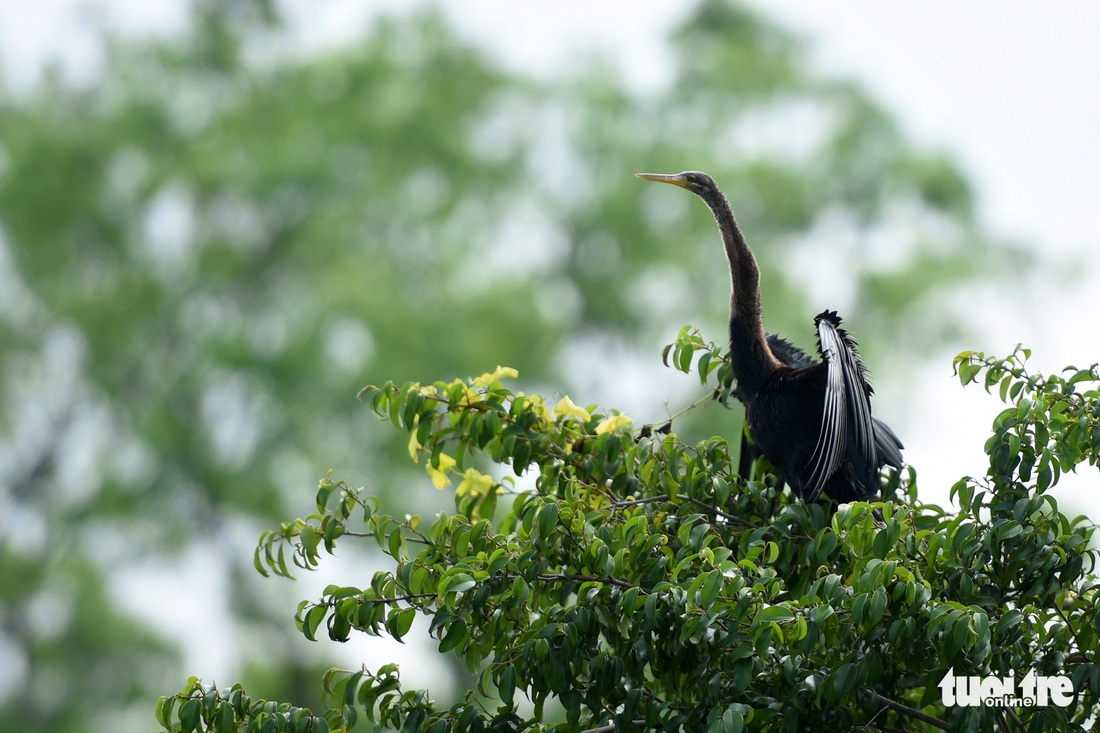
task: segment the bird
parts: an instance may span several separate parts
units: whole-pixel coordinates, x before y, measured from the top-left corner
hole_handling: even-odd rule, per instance
[[[712,211],[721,234],[730,271],[731,287],[729,318],[730,363],[755,447],[773,466],[780,480],[805,502],[817,502],[822,494],[837,503],[877,500],[880,474],[882,466],[902,468],[902,443],[890,427],[872,415],[870,399],[873,392],[866,367],[850,334],[835,311],[825,310],[815,317],[820,362],[784,339],[764,332],[760,299],[760,271],[727,200],[712,177],[700,171],[687,171],[676,174],[637,173],[638,178],[680,186],[699,196]]]

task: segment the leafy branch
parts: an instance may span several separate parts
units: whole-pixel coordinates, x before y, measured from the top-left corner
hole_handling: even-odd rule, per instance
[[[372,537],[393,566],[375,573],[368,588],[330,585],[318,601],[300,603],[295,622],[305,637],[315,640],[324,624],[331,639],[343,641],[356,632],[403,639],[422,616],[441,653],[457,655],[479,679],[478,691],[448,710],[438,710],[423,691],[402,691],[395,666],[326,675],[327,721],[353,720],[360,713],[381,726],[433,731],[550,730],[546,704],[553,699],[572,729],[739,730],[771,727],[783,720],[830,729],[909,730],[1012,728],[1070,729],[1096,712],[1100,672],[1091,655],[1098,644],[1092,524],[1063,517],[1047,491],[1074,452],[1094,463],[1092,436],[1098,393],[1075,391],[1096,381],[1096,369],[1050,378],[1027,373],[1022,351],[1004,360],[965,353],[955,362],[964,381],[996,386],[1014,404],[994,422],[989,474],[978,480],[965,478],[951,489],[958,513],[916,501],[878,503],[886,527],[876,527],[870,504],[808,505],[734,473],[727,443],[718,437],[687,446],[672,432],[635,430],[627,416],[562,399],[555,405],[503,386],[516,375],[504,366],[472,380],[368,387],[361,395],[375,413],[409,435],[409,456],[438,488],[453,490],[456,514],[393,519],[361,491],[326,477],[317,492],[317,513],[262,534],[255,557],[258,568],[287,576],[286,548],[297,566],[312,569],[340,543]],[[998,712],[942,706],[935,683],[951,668],[959,676],[1017,673],[1036,664],[1035,648],[1067,650],[1041,659],[1044,673],[1068,675],[1080,703],[1070,712],[1054,707]],[[688,328],[668,353],[679,368],[695,364],[721,381],[722,355]],[[169,730],[191,725],[205,697],[194,688],[173,698],[188,711],[185,725],[163,716]],[[496,469],[534,476],[533,490],[511,490]],[[533,704],[533,717],[517,716],[517,691]],[[1004,446],[1020,451],[1015,462],[1003,459]],[[214,695],[208,722],[226,701]],[[255,719],[246,705],[233,721]]]

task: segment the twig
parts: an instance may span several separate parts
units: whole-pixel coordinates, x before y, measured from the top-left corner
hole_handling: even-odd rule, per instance
[[[620,501],[614,502],[609,505],[609,508],[616,509],[645,504],[654,502],[665,501],[669,499],[668,494],[661,494],[655,496],[626,501]]]
[[[754,529],[760,528],[753,523],[739,516],[728,513],[718,508],[703,501],[690,496],[684,496],[687,500],[695,505],[713,512],[715,515],[734,523]]]
[[[1083,645],[1076,631],[1067,617],[1063,612],[1059,605],[1056,601],[1053,605],[1057,613],[1064,622],[1065,623],[1078,647],[1078,651],[1084,653],[1087,647]]]
[[[886,706],[911,717],[943,730],[948,731],[952,730],[948,723],[933,716],[927,714],[922,711],[878,694],[878,699]]]
[[[1022,720],[1019,717],[1015,710],[1010,707],[1005,709],[1007,713],[1014,721],[1017,727],[1021,731],[1026,731],[1026,727]]]
[[[647,596],[651,593],[644,588],[613,577],[606,578],[594,576],[590,576],[567,574],[541,574],[535,577],[541,581],[561,581],[584,582],[596,582],[615,586],[626,589],[637,589],[641,595]]]
[[[618,729],[616,724],[611,724],[601,727],[582,731],[582,733],[615,733]],[[640,726],[645,725],[646,720],[634,720],[632,724]]]
[[[375,532],[361,532],[345,530],[343,536],[366,538],[372,538],[378,536]],[[412,536],[406,535],[405,541],[411,543],[431,546],[435,544],[426,538]],[[391,535],[387,534],[383,536],[387,538]]]

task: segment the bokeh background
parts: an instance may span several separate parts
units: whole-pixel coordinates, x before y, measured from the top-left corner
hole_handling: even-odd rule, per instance
[[[447,512],[453,505],[354,396],[367,382],[450,379],[513,365],[523,389],[624,410],[638,422],[658,422],[702,393],[696,380],[661,366],[660,351],[687,322],[722,340],[728,285],[716,232],[707,209],[683,192],[634,180],[633,171],[709,170],[724,186],[762,263],[766,326],[812,349],[812,314],[837,308],[859,339],[876,383],[876,411],[902,435],[924,499],[946,505],[953,481],[984,470],[981,447],[998,401],[952,378],[949,358],[964,347],[1006,354],[1021,341],[1044,371],[1100,360],[1095,213],[1100,201],[1099,8],[1084,3],[1032,4],[780,0],[558,4],[234,0],[44,0],[0,5],[0,720],[13,731],[150,731],[155,698],[179,689],[189,675],[246,685],[253,696],[317,705],[321,669],[400,660],[404,679],[446,702],[467,684],[420,630],[420,642],[309,643],[292,629],[294,607],[332,580],[365,586],[376,565],[368,549],[344,543],[339,557],[295,583],[258,577],[250,562],[259,531],[310,511],[316,482],[327,471],[380,495],[389,514]],[[1100,516],[1096,469],[1084,467],[1057,489],[1064,511]],[[677,427],[689,435],[738,434],[739,411],[713,406]]]

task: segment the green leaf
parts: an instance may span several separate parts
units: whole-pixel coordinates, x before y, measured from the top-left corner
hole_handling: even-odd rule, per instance
[[[213,730],[219,733],[235,733],[236,730],[234,710],[229,704],[223,703],[218,705],[214,720]]]
[[[513,704],[513,698],[516,685],[515,668],[511,665],[504,665],[500,673],[497,684],[497,691],[502,703],[510,708]]]
[[[253,566],[264,578],[269,576],[265,565],[261,556],[261,548],[269,555],[266,541],[266,530],[261,536],[254,552]]]
[[[200,730],[201,720],[201,701],[195,698],[191,698],[183,703],[179,711],[180,733],[187,733]]]
[[[765,623],[769,622],[784,623],[794,619],[794,614],[789,607],[782,605],[774,605],[763,608],[759,611],[754,618],[754,623]]]
[[[470,590],[477,584],[473,577],[466,573],[455,573],[443,579],[440,583],[438,592],[441,596],[445,593],[452,592],[462,592]]]
[[[1015,609],[1008,609],[1001,617],[998,621],[995,628],[995,632],[998,637],[1005,638],[1014,633],[1016,628],[1024,621],[1024,615],[1019,611]]]
[[[888,598],[884,588],[880,587],[872,594],[869,604],[866,621],[867,625],[872,626],[878,626],[881,622],[888,602]]]
[[[700,605],[704,608],[710,608],[717,598],[723,587],[724,578],[720,571],[716,570],[705,575],[706,579],[703,585]]]
[[[316,632],[320,625],[328,614],[329,608],[322,605],[315,605],[308,610],[304,621],[303,632],[307,639],[311,641],[316,641]]]
[[[815,554],[814,552],[815,563],[819,565],[823,565],[827,563],[829,555],[834,551],[838,544],[839,538],[835,532],[830,529],[825,529],[818,533],[814,540]]]
[[[395,559],[401,559],[403,555],[403,539],[401,530],[397,527],[393,527],[388,536],[387,541],[387,550],[389,555]]]
[[[964,386],[974,381],[981,370],[982,365],[969,362],[963,362],[958,364],[958,372],[960,383]]]
[[[711,370],[711,365],[710,363],[714,353],[709,350],[705,350],[700,356],[697,365],[698,375],[701,383],[705,385]]]
[[[171,717],[172,712],[176,699],[174,696],[161,696],[155,706],[155,716],[158,723],[165,729],[170,730],[173,728]]]
[[[557,524],[559,513],[559,508],[557,504],[553,502],[549,502],[539,510],[538,517],[538,527],[540,536],[546,538],[550,536]]]
[[[708,726],[707,733],[741,733],[744,726],[744,719],[740,711],[731,707],[723,711],[721,716]]]
[[[677,359],[676,366],[678,370],[684,373],[690,373],[692,360],[694,353],[694,346],[689,342],[685,341],[677,344],[676,359]]]
[[[417,614],[415,609],[410,608],[394,612],[391,616],[394,622],[391,628],[387,625],[391,634],[395,639],[400,640],[409,632]]]

